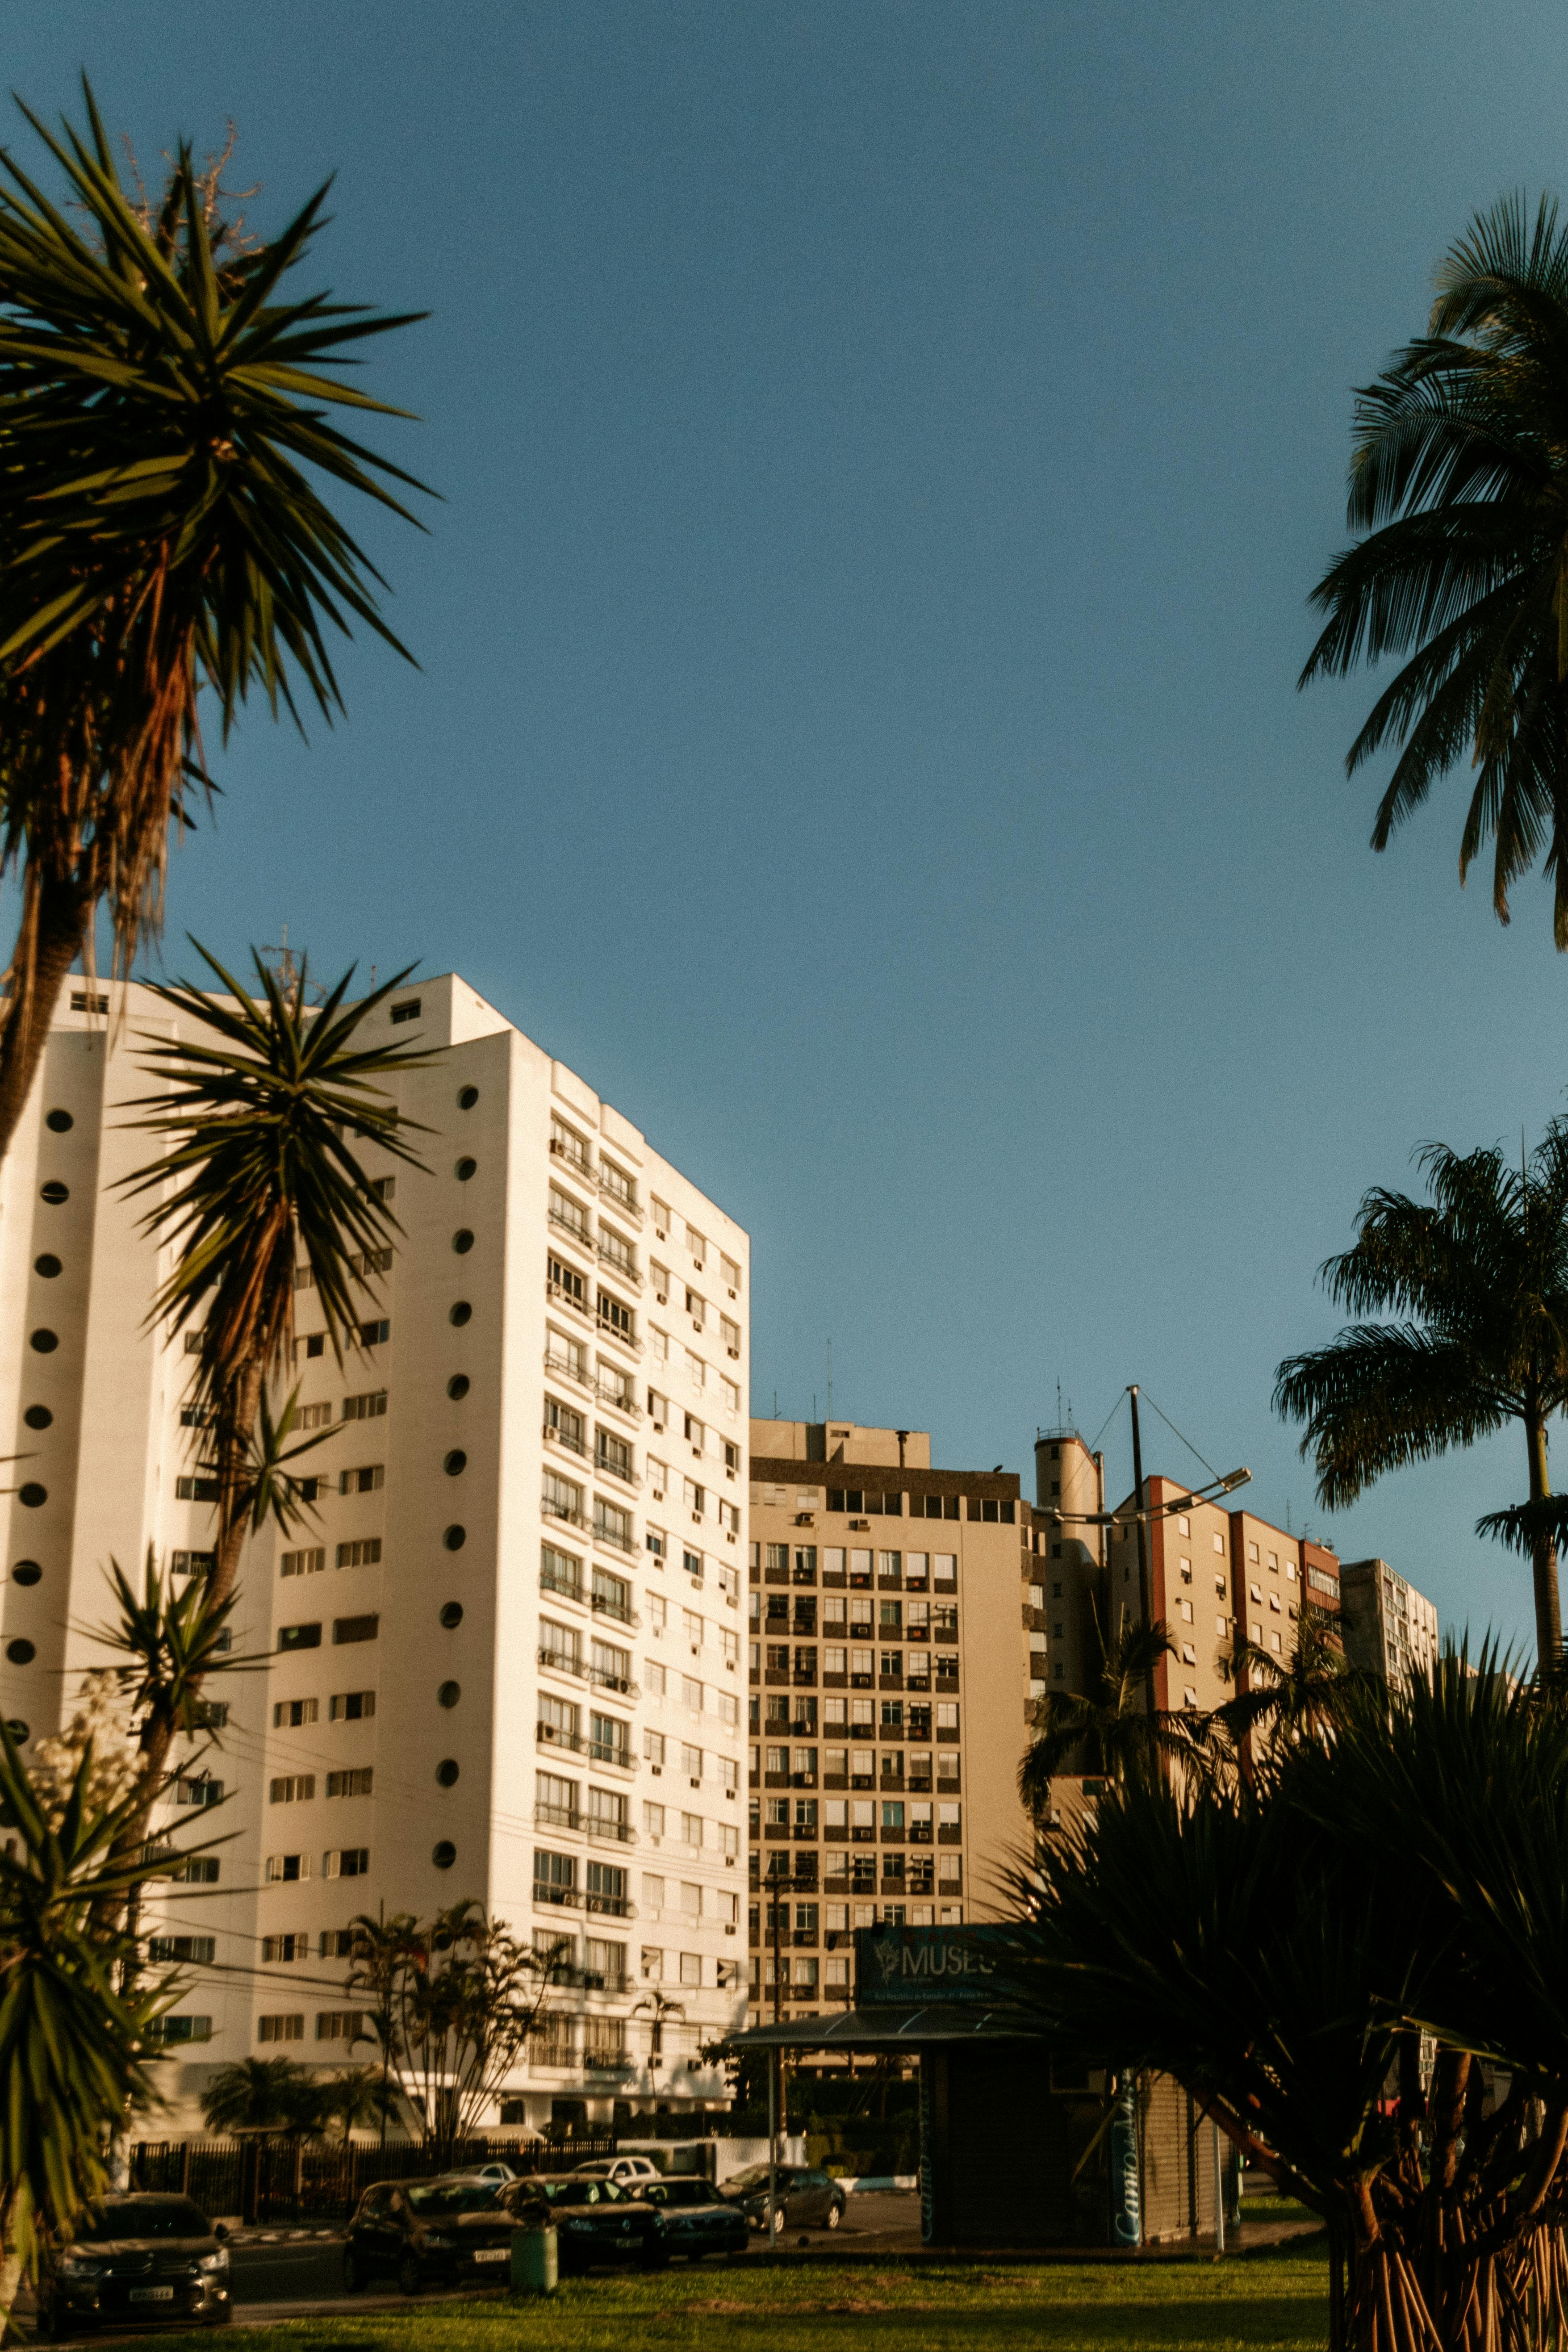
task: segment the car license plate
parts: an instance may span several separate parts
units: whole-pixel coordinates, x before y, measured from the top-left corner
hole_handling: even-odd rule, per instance
[[[504,2246],[490,2248],[482,2248],[475,2250],[473,2257],[476,2263],[500,2263],[509,2260],[510,2249]]]
[[[160,2286],[133,2288],[130,2290],[129,2299],[133,2302],[173,2302],[175,2291],[172,2285]]]

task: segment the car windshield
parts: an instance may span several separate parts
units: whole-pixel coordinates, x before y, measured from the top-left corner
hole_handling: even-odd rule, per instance
[[[766,2188],[769,2179],[769,2168],[765,2163],[752,2165],[731,2176],[722,2185],[725,2192],[746,2193],[760,2187]],[[784,2168],[778,2168],[778,2179],[781,2187],[787,2182],[787,2175]]]
[[[710,2205],[716,2201],[716,2193],[707,2182],[699,2179],[667,2179],[655,2188],[650,2184],[650,2194],[668,2206],[695,2207]]]
[[[462,2179],[443,2179],[409,2185],[405,2191],[412,2210],[422,2215],[465,2212],[488,2209],[496,2205],[500,2183],[466,2178]]]
[[[184,2200],[113,2200],[82,2214],[74,2226],[73,2236],[78,2242],[105,2242],[131,2239],[194,2239],[211,2235],[211,2224],[194,2204]]]

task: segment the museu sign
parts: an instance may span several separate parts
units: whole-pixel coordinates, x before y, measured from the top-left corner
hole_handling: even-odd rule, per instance
[[[856,2007],[862,2009],[886,2003],[907,2007],[936,2001],[996,2001],[1002,1990],[1001,1978],[1005,1958],[1001,1929],[969,1927],[905,1927],[886,1925],[856,1932]]]

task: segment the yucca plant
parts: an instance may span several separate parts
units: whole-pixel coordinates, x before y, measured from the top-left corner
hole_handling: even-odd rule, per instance
[[[1350,1504],[1373,1481],[1393,1468],[1428,1460],[1516,1423],[1525,1439],[1530,1501],[1537,1508],[1481,1522],[1484,1531],[1511,1533],[1531,1551],[1538,1658],[1546,1668],[1562,1654],[1562,1628],[1554,1517],[1541,1508],[1549,1498],[1548,1424],[1568,1403],[1568,1121],[1553,1119],[1534,1152],[1516,1166],[1494,1147],[1462,1155],[1434,1142],[1416,1153],[1432,1197],[1425,1202],[1377,1187],[1362,1200],[1353,1246],[1321,1267],[1320,1278],[1331,1297],[1358,1318],[1324,1347],[1286,1360],[1278,1368],[1274,1401],[1279,1413],[1306,1423],[1300,1452],[1316,1464],[1319,1500],[1329,1509]]]
[[[330,719],[342,702],[327,638],[362,625],[402,654],[375,602],[383,579],[330,502],[335,488],[412,520],[395,490],[420,486],[331,421],[332,410],[403,416],[336,375],[366,341],[410,321],[318,293],[293,297],[285,287],[325,225],[323,186],[270,242],[237,238],[216,182],[181,144],[161,198],[150,206],[127,191],[89,88],[85,132],[65,123],[58,138],[21,110],[65,183],[66,203],[56,203],[8,152],[0,152],[0,866],[21,869],[21,919],[0,1009],[0,1155],[14,1133],[64,979],[107,901],[120,970],[159,920],[168,839],[205,776],[198,707],[205,689],[215,731],[226,736],[252,693],[300,718],[311,706]]]
[[[116,1979],[132,1948],[127,1933],[113,1924],[149,1868],[142,1851],[121,1852],[121,1835],[142,1807],[140,1788],[108,1806],[94,1801],[91,1743],[83,1752],[63,1810],[55,1823],[35,1791],[7,1726],[0,1720],[0,1802],[9,1836],[0,1853],[0,2333],[7,2320],[21,2278],[36,2263],[41,2231],[60,2231],[106,2187],[108,2134],[132,2101],[153,2097],[158,2020],[179,1989],[175,1979],[153,1989],[125,1991]]]
[[[1328,566],[1310,600],[1327,619],[1300,683],[1394,657],[1401,664],[1353,741],[1345,765],[1352,775],[1391,745],[1397,752],[1375,815],[1371,845],[1380,851],[1449,770],[1464,761],[1474,776],[1459,845],[1459,879],[1492,841],[1492,900],[1500,920],[1508,920],[1510,887],[1542,857],[1554,889],[1554,942],[1568,949],[1568,444],[1562,425],[1568,396],[1568,242],[1553,199],[1542,198],[1533,215],[1518,194],[1477,215],[1440,263],[1426,331],[1404,346],[1376,383],[1357,394],[1347,519],[1361,537]]]

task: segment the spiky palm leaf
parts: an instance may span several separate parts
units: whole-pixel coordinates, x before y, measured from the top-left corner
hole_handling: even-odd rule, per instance
[[[225,734],[254,689],[273,708],[311,703],[330,719],[341,700],[326,638],[361,623],[402,654],[375,602],[382,575],[338,520],[323,484],[412,520],[393,486],[418,488],[412,478],[330,422],[332,409],[402,415],[335,375],[368,340],[410,321],[318,294],[289,299],[283,288],[325,223],[323,186],[272,242],[233,251],[187,145],[179,147],[161,204],[150,213],[128,195],[89,89],[85,133],[67,123],[58,139],[22,109],[70,194],[58,205],[8,152],[0,157],[0,275],[7,298],[0,329],[0,705],[5,719],[3,863],[25,866],[23,914],[8,995],[0,1005],[0,1150],[9,1140],[63,974],[107,894],[121,965],[159,918],[167,838],[199,763],[197,691],[208,689]]]
[[[1493,907],[1506,922],[1510,887],[1542,856],[1553,885],[1555,944],[1568,949],[1568,442],[1562,426],[1568,394],[1568,241],[1552,200],[1542,199],[1532,221],[1521,194],[1477,215],[1441,263],[1426,334],[1405,345],[1378,381],[1357,394],[1347,520],[1363,537],[1330,564],[1311,599],[1328,619],[1300,680],[1347,674],[1360,662],[1407,656],[1355,738],[1345,764],[1352,774],[1391,742],[1401,747],[1376,813],[1372,845],[1380,850],[1454,764],[1468,757],[1476,773],[1460,842],[1460,877],[1491,840]]]
[[[1291,1746],[1304,1740],[1321,1740],[1333,1732],[1356,1676],[1320,1614],[1309,1607],[1300,1621],[1296,1643],[1288,1656],[1279,1656],[1248,1640],[1237,1642],[1232,1666],[1247,1685],[1215,1712],[1218,1721],[1238,1749],[1247,1741]]]
[[[1051,1781],[1069,1768],[1118,1782],[1156,1772],[1163,1759],[1198,1767],[1203,1750],[1203,1728],[1188,1715],[1173,1710],[1147,1711],[1146,1694],[1154,1667],[1177,1649],[1163,1619],[1147,1625],[1125,1620],[1108,1642],[1097,1609],[1092,1615],[1099,1656],[1086,1693],[1050,1693],[1037,1706],[1034,1736],[1018,1769],[1017,1780],[1021,1801],[1036,1817],[1049,1812]]]
[[[143,1856],[120,1851],[121,1833],[138,1817],[140,1790],[108,1807],[93,1802],[91,1745],[83,1754],[63,1811],[54,1827],[30,1781],[8,1727],[0,1721],[0,1801],[13,1850],[0,1851],[0,2239],[27,2265],[36,2259],[39,2230],[63,2228],[106,2184],[106,2136],[132,2099],[152,2095],[149,2052],[154,2050],[158,2017],[178,1990],[174,1979],[142,1992],[118,1990],[115,1974],[132,1949],[124,1931],[103,1923],[120,1916],[126,1897],[147,1873]]]
[[[174,1736],[198,1737],[207,1728],[201,1692],[204,1680],[213,1673],[239,1671],[266,1662],[235,1657],[229,1651],[230,1621],[238,1596],[216,1597],[205,1580],[193,1578],[178,1594],[162,1574],[151,1549],[140,1594],[112,1556],[110,1564],[110,1589],[120,1608],[117,1623],[99,1630],[99,1636],[122,1661],[111,1670],[140,1727],[139,1742],[144,1753],[156,1746],[163,1751]]]
[[[352,969],[315,1009],[306,1003],[305,971],[290,991],[256,957],[260,992],[254,997],[212,954],[197,947],[226,996],[184,982],[157,989],[164,1003],[215,1040],[150,1041],[144,1066],[169,1081],[165,1091],[136,1100],[137,1126],[161,1138],[168,1148],[122,1181],[132,1197],[155,1194],[142,1229],[179,1253],[153,1311],[176,1334],[201,1317],[193,1397],[206,1418],[219,1483],[217,1591],[230,1589],[247,1518],[276,1488],[277,1458],[261,1481],[255,1445],[264,1383],[286,1365],[292,1337],[296,1266],[302,1250],[336,1360],[357,1342],[358,1325],[374,1278],[362,1270],[402,1227],[371,1184],[353,1146],[367,1141],[411,1168],[423,1166],[407,1138],[417,1131],[375,1082],[423,1064],[427,1057],[409,1045],[361,1044],[362,1024],[407,976],[405,971],[356,1003],[345,1003]],[[261,1466],[277,1454],[276,1430],[264,1436]]]
[[[1315,1461],[1320,1501],[1331,1509],[1350,1502],[1384,1473],[1468,1445],[1517,1421],[1525,1432],[1531,1500],[1541,1503],[1548,1493],[1547,1423],[1568,1402],[1568,1121],[1554,1119],[1524,1165],[1512,1166],[1496,1148],[1461,1155],[1433,1142],[1416,1154],[1433,1198],[1425,1202],[1379,1188],[1363,1197],[1353,1248],[1325,1264],[1320,1276],[1331,1298],[1358,1316],[1380,1308],[1399,1321],[1352,1323],[1328,1345],[1281,1362],[1273,1400],[1281,1415],[1306,1423],[1300,1452]],[[1562,1647],[1556,1556],[1550,1527],[1538,1517],[1531,1523],[1538,1654],[1548,1662]]]

